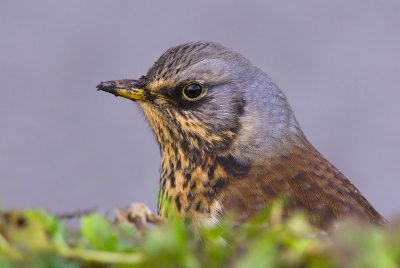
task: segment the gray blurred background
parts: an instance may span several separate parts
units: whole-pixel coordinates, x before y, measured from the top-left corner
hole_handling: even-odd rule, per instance
[[[400,211],[399,191],[400,187],[400,1],[318,1],[126,1],[10,1],[0,1],[0,200],[2,207],[43,207],[62,214],[95,207],[103,211],[116,206],[124,206],[133,201],[145,202],[155,211],[159,176],[158,170],[160,160],[158,147],[143,115],[133,102],[97,91],[95,87],[100,81],[140,77],[165,50],[174,45],[197,40],[215,41],[240,52],[268,74],[286,94],[305,133],[314,146],[348,177],[382,214],[389,218]]]

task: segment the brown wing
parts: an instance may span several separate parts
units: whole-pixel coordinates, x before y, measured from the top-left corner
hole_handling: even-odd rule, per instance
[[[291,150],[289,154],[273,159],[268,159],[264,165],[253,167],[244,178],[231,182],[221,193],[222,198],[221,202],[224,209],[235,211],[240,220],[245,220],[270,201],[278,196],[287,198],[290,202],[283,214],[290,215],[294,210],[299,208],[305,210],[312,221],[322,227],[334,220],[341,220],[349,216],[356,217],[375,224],[386,224],[386,220],[379,214],[351,182],[316,150],[310,143],[306,148],[298,148]]]

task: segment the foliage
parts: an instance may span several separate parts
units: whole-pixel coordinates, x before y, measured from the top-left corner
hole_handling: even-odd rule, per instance
[[[221,224],[203,226],[195,230],[188,225],[176,220],[150,229],[143,237],[131,226],[121,223],[112,223],[105,217],[97,213],[92,213],[81,217],[81,227],[73,229],[64,227],[64,222],[53,215],[41,210],[27,210],[2,212],[0,218],[0,268],[28,267],[38,268],[53,267],[65,268],[94,267],[114,267],[118,268],[139,267],[256,267],[400,267],[400,227],[395,224],[385,228],[362,226],[356,222],[343,223],[339,229],[333,231],[328,235],[322,234],[313,226],[306,219],[300,212],[286,219],[281,219],[281,209],[279,204],[268,207],[246,223],[238,226],[228,219],[222,220]]]

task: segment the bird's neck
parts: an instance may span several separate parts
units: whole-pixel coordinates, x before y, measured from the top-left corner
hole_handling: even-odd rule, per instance
[[[244,109],[244,113],[240,116],[239,127],[229,151],[239,162],[255,165],[258,161],[266,159],[277,158],[296,147],[307,147],[309,143],[304,135],[284,94],[268,76],[260,70],[255,67],[252,77],[252,84],[245,83],[239,86],[244,88],[248,88],[244,96],[246,104]]]
[[[162,156],[160,171],[161,171],[160,186],[158,209],[160,216],[165,217],[166,207],[166,200],[171,203],[182,217],[188,216],[193,217],[210,218],[210,211],[215,211],[214,204],[215,198],[223,187],[232,180],[239,179],[247,174],[250,168],[249,166],[239,164],[231,157],[224,157],[200,155],[194,155],[190,158],[178,147],[174,148],[170,148],[161,152]],[[172,157],[169,150],[173,150],[174,154]]]

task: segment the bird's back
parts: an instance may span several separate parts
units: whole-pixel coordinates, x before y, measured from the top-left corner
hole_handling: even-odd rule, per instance
[[[386,220],[379,214],[356,187],[337,169],[316,150],[309,142],[306,147],[291,148],[290,153],[273,158],[266,159],[263,165],[258,165],[251,168],[246,175],[231,182],[220,194],[222,207],[235,213],[243,222],[269,202],[277,198],[283,198],[288,206],[284,209],[284,216],[292,214],[294,210],[300,209],[306,212],[312,222],[323,228],[327,227],[330,223],[350,217],[355,217],[364,221],[376,224],[386,224]]]

